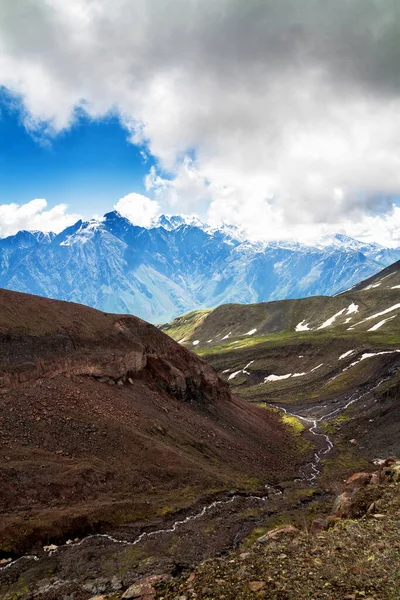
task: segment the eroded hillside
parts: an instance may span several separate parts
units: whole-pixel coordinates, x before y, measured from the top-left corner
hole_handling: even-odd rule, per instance
[[[62,570],[80,581],[104,573],[101,561],[119,560],[125,581],[137,566],[137,557],[147,558],[153,544],[160,546],[160,539],[142,536],[143,532],[161,529],[171,533],[160,537],[172,545],[175,529],[170,526],[187,517],[202,515],[203,507],[245,503],[252,492],[256,503],[266,496],[265,486],[296,475],[301,458],[297,440],[277,416],[255,406],[251,407],[231,394],[228,386],[208,363],[179,345],[154,327],[134,317],[107,314],[82,306],[1,290],[0,295],[0,400],[1,510],[0,557],[13,559],[33,548],[33,559],[25,559],[0,572],[1,591],[13,583],[22,594],[24,580],[33,569],[33,581],[41,571],[43,558],[46,568]],[[84,535],[112,531],[115,539],[125,539],[124,544],[100,535],[82,545],[69,542]],[[43,551],[44,545],[63,544],[71,543],[50,559]],[[236,525],[228,529],[222,545],[230,544],[237,531]],[[96,556],[97,567],[88,568],[86,555],[89,550]],[[165,550],[163,560],[173,565],[175,552]],[[184,537],[182,552],[187,554],[190,540]],[[204,545],[205,556],[215,548],[215,540],[210,546]],[[79,574],[79,564],[86,564],[85,574]],[[101,552],[93,550],[100,544]]]

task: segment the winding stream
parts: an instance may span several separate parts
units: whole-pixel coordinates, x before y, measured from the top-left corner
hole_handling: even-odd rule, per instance
[[[75,543],[61,545],[44,554],[27,554],[1,567],[0,572],[12,568],[22,561],[38,561],[44,556],[50,556],[58,553],[60,549],[75,548],[95,539],[105,539],[112,543],[130,546],[134,546],[147,539],[174,532],[189,522],[200,519],[217,507],[231,504],[240,498],[247,501],[266,502],[274,495],[282,495],[282,490],[267,483],[265,487],[266,493],[258,496],[254,495],[245,496],[241,494],[234,494],[228,498],[214,501],[195,513],[173,522],[171,526],[151,531],[145,531],[132,540],[118,539],[108,534],[92,534]],[[355,393],[341,406],[327,413],[315,417],[315,412],[327,406],[306,408],[300,413],[292,413],[282,406],[268,404],[268,405],[302,421],[312,436],[321,440],[316,443],[316,448],[312,460],[300,468],[300,480],[307,482],[311,485],[315,485],[316,480],[321,472],[321,461],[334,447],[332,439],[320,429],[322,422],[333,419],[344,411],[351,405],[358,401],[371,392],[371,388],[361,394]],[[373,389],[382,383],[378,383]]]

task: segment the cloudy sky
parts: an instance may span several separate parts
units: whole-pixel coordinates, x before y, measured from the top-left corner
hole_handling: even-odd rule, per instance
[[[196,214],[213,225],[223,221],[243,226],[253,238],[313,237],[335,231],[391,245],[400,245],[400,0],[121,0],[2,0],[0,10],[0,236],[24,227],[59,230],[80,216],[100,215],[114,207],[143,225],[157,212]]]

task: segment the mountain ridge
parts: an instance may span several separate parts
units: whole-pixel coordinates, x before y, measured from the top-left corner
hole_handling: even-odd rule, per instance
[[[248,303],[316,295],[334,295],[372,275],[400,258],[400,248],[392,249],[335,236],[334,244],[327,239],[322,245],[308,246],[293,242],[254,242],[244,239],[240,231],[231,227],[213,229],[194,219],[186,221],[180,217],[161,217],[148,228],[137,226],[113,210],[100,219],[85,221],[80,220],[57,235],[37,232],[22,232],[0,240],[0,287],[64,300],[77,302],[110,312],[135,314],[154,323],[161,323],[190,310],[213,307],[231,302]]]

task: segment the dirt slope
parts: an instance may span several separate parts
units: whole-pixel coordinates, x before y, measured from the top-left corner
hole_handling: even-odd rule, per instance
[[[81,533],[165,515],[196,502],[202,497],[234,487],[245,490],[263,489],[264,482],[294,476],[296,444],[290,432],[276,416],[231,396],[228,386],[207,363],[176,343],[156,328],[134,317],[107,314],[79,305],[0,290],[0,511],[2,515],[0,530],[0,555],[15,555],[33,546],[67,539]]]

